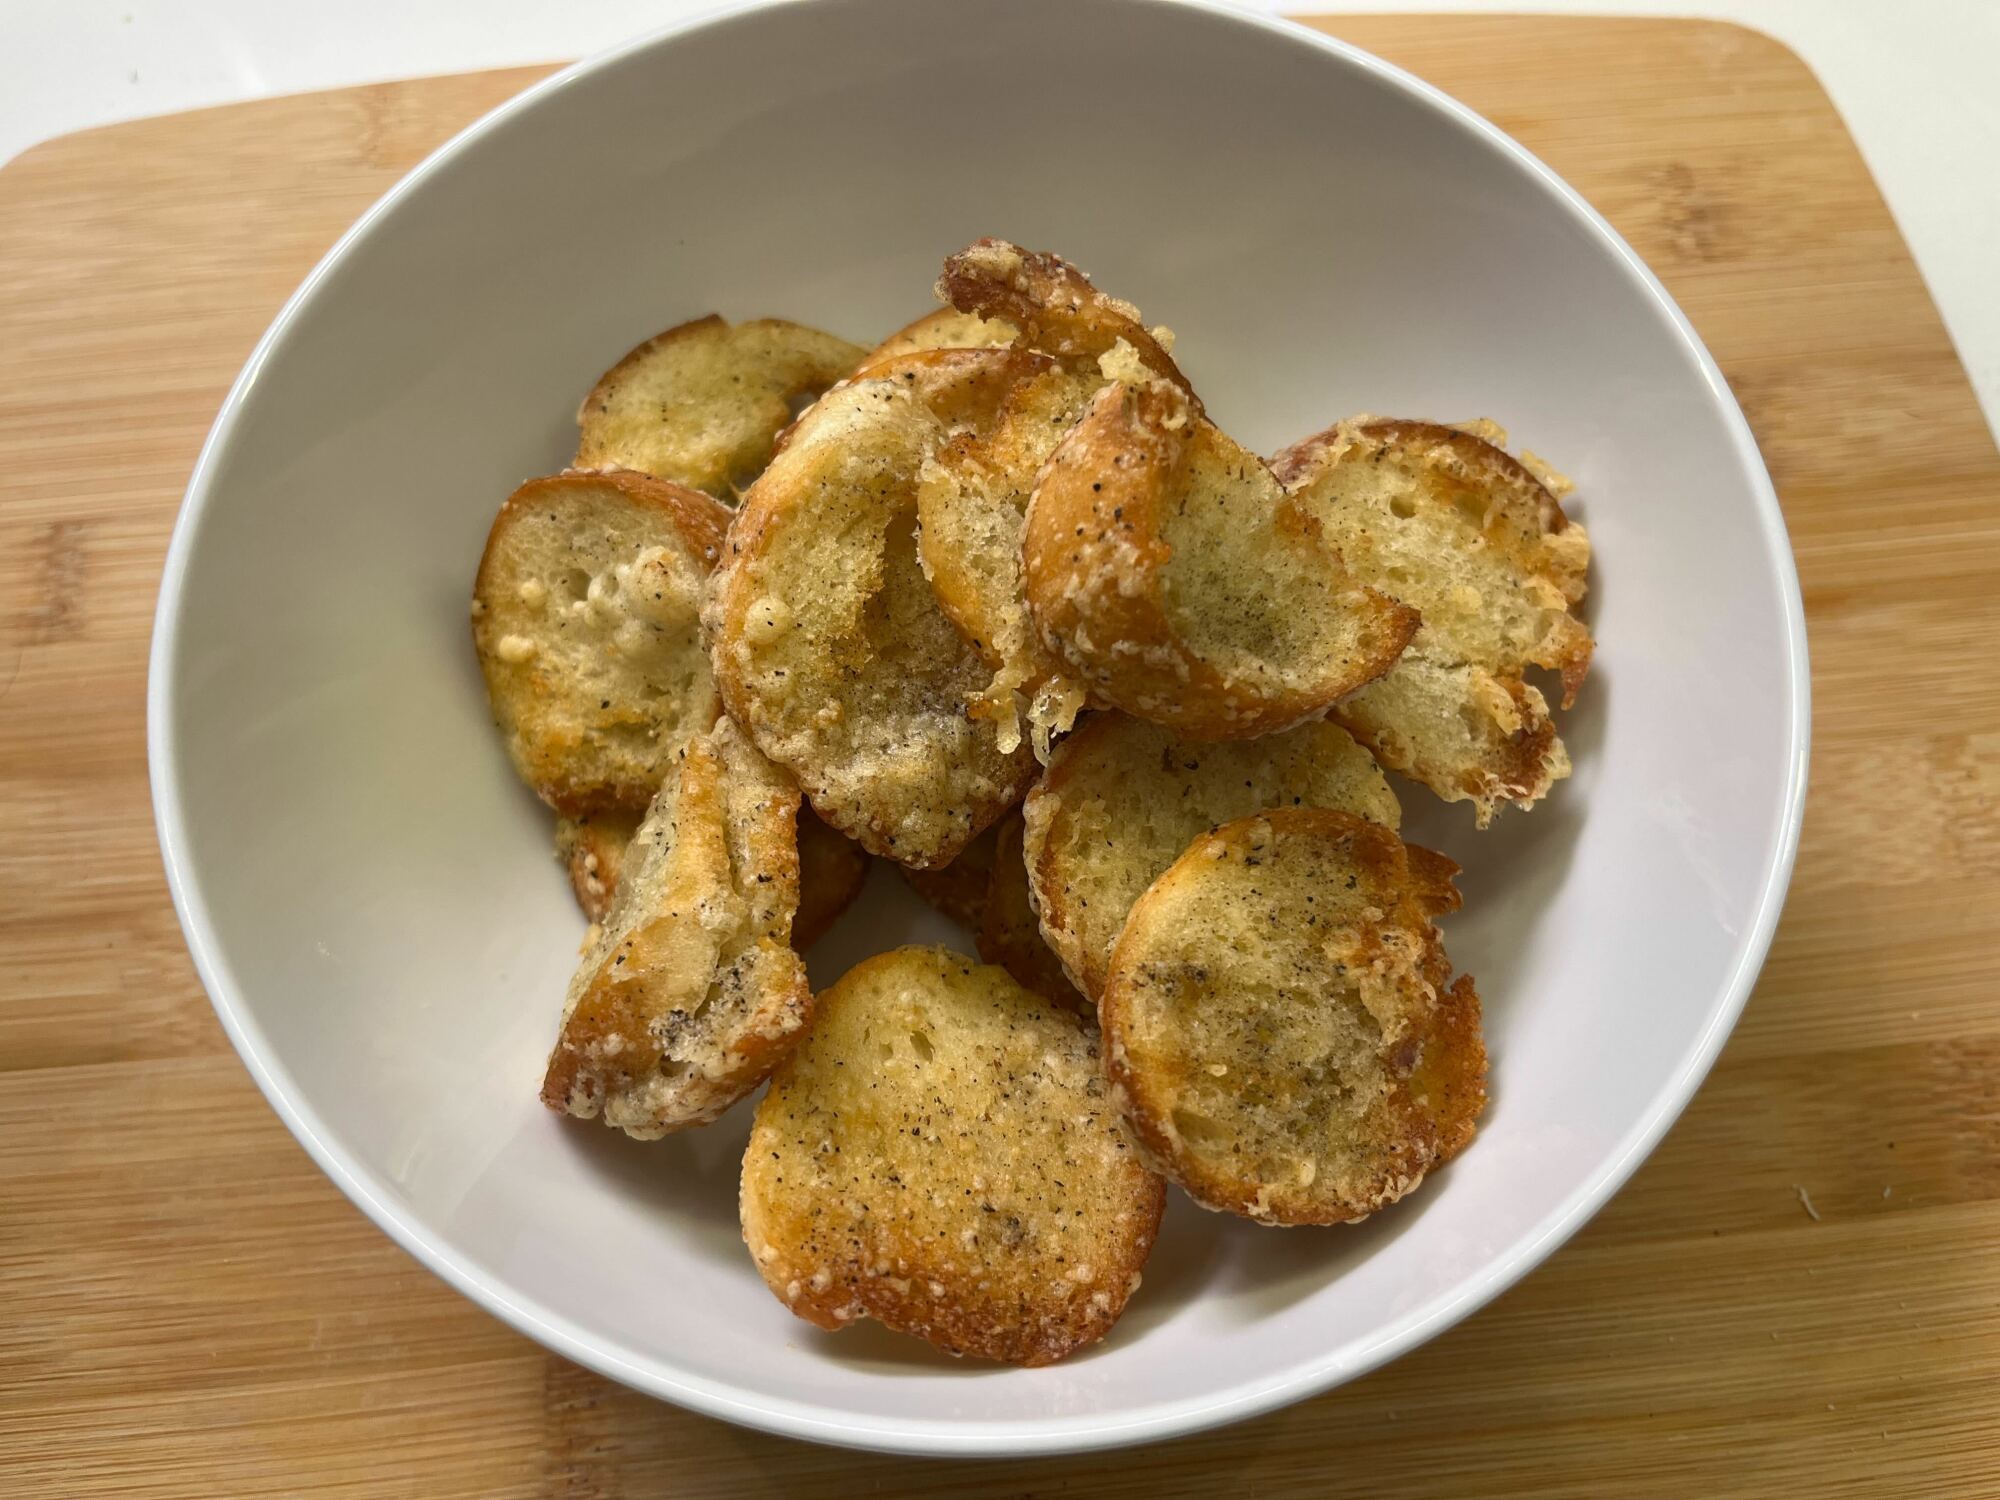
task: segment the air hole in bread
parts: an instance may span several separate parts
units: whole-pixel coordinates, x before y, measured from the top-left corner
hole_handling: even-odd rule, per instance
[[[1190,1110],[1178,1109],[1171,1112],[1175,1129],[1183,1139],[1197,1145],[1220,1141],[1225,1129],[1215,1120]]]

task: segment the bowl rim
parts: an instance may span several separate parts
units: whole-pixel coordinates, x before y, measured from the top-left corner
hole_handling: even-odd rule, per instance
[[[599,72],[689,34],[804,0],[728,0],[563,68],[510,98],[452,136],[401,178],[342,234],[283,305],[232,383],[193,468],[166,555],[147,666],[147,751],[155,823],[171,898],[200,979],[229,1039],[268,1103],[324,1173],[397,1244],[461,1293],[548,1349],[635,1389],[712,1417],[783,1436],[881,1452],[938,1456],[1024,1456],[1092,1451],[1183,1435],[1259,1415],[1362,1375],[1441,1333],[1516,1283],[1594,1216],[1653,1150],[1703,1081],[1742,1012],[1769,948],[1795,864],[1806,792],[1810,737],[1810,677],[1801,589],[1783,515],[1751,430],[1712,355],[1660,280],[1610,224],[1548,166],[1493,124],[1431,84],[1346,42],[1282,17],[1240,9],[1224,0],[1168,0],[1175,7],[1264,31],[1395,89],[1452,122],[1509,166],[1533,179],[1616,262],[1667,320],[1708,384],[1751,490],[1782,615],[1786,670],[1787,760],[1779,828],[1731,967],[1693,1046],[1606,1159],[1548,1214],[1458,1287],[1413,1309],[1368,1338],[1209,1396],[1159,1402],[1120,1417],[1091,1413],[997,1423],[963,1418],[861,1418],[676,1370],[669,1360],[600,1339],[481,1270],[405,1215],[389,1185],[355,1158],[304,1099],[247,1007],[190,864],[173,715],[186,573],[215,479],[259,375],[354,246],[429,179],[493,129]]]

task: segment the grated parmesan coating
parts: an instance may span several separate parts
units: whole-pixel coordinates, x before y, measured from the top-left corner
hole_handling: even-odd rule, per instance
[[[1095,1032],[995,969],[939,948],[903,948],[861,962],[821,996],[813,1033],[779,1072],[759,1106],[744,1161],[740,1203],[744,1238],[766,1284],[798,1316],[830,1330],[867,1316],[951,1352],[1028,1365],[1045,1365],[1104,1337],[1122,1311],[1154,1242],[1164,1197],[1162,1182],[1139,1165],[1111,1110]]]

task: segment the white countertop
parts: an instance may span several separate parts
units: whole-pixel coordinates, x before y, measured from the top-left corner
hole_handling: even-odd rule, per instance
[[[418,0],[0,0],[0,161],[49,136],[135,117],[302,90],[578,57],[713,6],[713,0],[489,0],[479,4]],[[1324,0],[1250,0],[1258,9],[1298,11],[1520,11],[1688,15],[1729,19],[1761,29],[1786,43],[1813,68],[1849,124],[1944,314],[1990,423],[2000,430],[2000,91],[2000,0],[1561,0],[1379,0],[1353,7]]]

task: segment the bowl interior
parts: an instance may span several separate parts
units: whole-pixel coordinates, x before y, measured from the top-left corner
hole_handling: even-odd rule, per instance
[[[835,0],[752,11],[635,48],[543,90],[434,163],[341,248],[248,373],[198,475],[164,596],[153,727],[163,835],[197,958],[254,1072],[321,1161],[401,1239],[500,1312],[576,1358],[702,1409],[794,1432],[898,1448],[1021,1451],[1131,1440],[1249,1411],[1362,1369],[1446,1323],[1534,1262],[1611,1189],[1669,1120],[1721,1041],[1761,952],[1787,865],[1802,747],[1795,583],[1769,491],[1728,393],[1647,277],[1541,173],[1402,78],[1288,32],[1194,7],[1061,0]],[[1467,813],[1404,790],[1413,833],[1461,859],[1466,902],[1446,941],[1486,997],[1494,1095],[1479,1142],[1413,1199],[1358,1229],[1266,1232],[1174,1203],[1144,1289],[1105,1346],[1043,1372],[954,1363],[874,1328],[827,1337],[788,1316],[756,1277],[736,1232],[735,1179],[747,1114],[650,1146],[553,1118],[534,1096],[582,925],[550,850],[549,817],[515,781],[489,723],[467,632],[469,582],[492,512],[516,483],[566,461],[579,395],[631,343],[696,314],[793,316],[866,342],[924,310],[942,255],[987,232],[1061,251],[1179,334],[1178,353],[1219,423],[1262,452],[1355,411],[1497,421],[1573,476],[1597,553],[1589,611],[1601,648],[1581,705],[1562,724],[1578,770],[1545,807],[1475,836]],[[865,951],[951,933],[879,869],[864,900],[812,961],[821,983]]]

